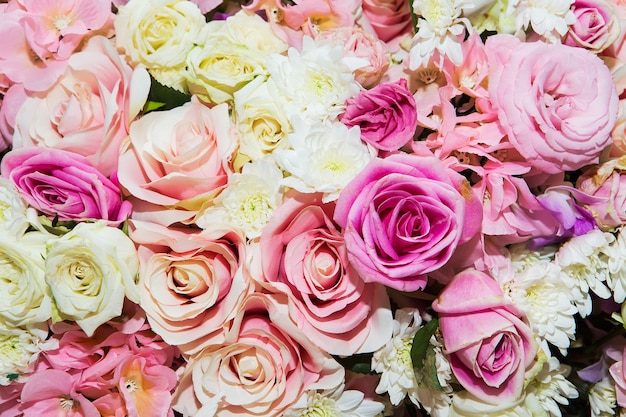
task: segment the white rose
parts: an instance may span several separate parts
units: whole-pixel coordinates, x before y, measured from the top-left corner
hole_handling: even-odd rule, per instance
[[[81,223],[68,233],[48,245],[45,274],[45,278],[50,288],[60,314],[62,318],[76,321],[87,335],[91,336],[98,326],[121,314],[125,295],[133,302],[140,302],[136,281],[139,265],[137,254],[134,244],[121,230],[108,226],[103,222],[96,223]]]
[[[488,416],[511,417],[547,417],[550,415],[542,407],[534,396],[524,396],[513,402],[503,402],[499,404],[491,404],[483,402],[466,391],[461,391],[454,394],[452,401],[452,405],[449,411],[448,417],[479,417]]]
[[[20,237],[16,237],[0,232],[0,321],[8,325],[19,326],[44,322],[51,317],[52,309],[52,302],[49,291],[44,280],[44,254],[49,235],[38,232],[30,232]]]
[[[293,129],[284,111],[273,98],[268,89],[267,84],[263,78],[259,77],[234,94],[234,113],[237,127],[240,137],[240,145],[237,153],[244,156],[253,161],[262,158],[277,149],[286,149],[288,145],[287,136]]]
[[[250,14],[242,11],[224,21],[212,21],[207,23],[198,43],[190,52],[187,57],[187,80],[191,92],[200,96],[203,100],[215,103],[222,103],[233,99],[233,94],[258,76],[267,74],[265,63],[271,53],[281,53],[287,49],[287,45],[274,35],[268,23],[255,14]]]
[[[125,5],[120,7],[114,23],[116,35],[116,45],[124,51],[132,65],[143,64],[158,82],[181,91],[186,91],[184,77],[185,59],[206,23],[205,19],[197,5],[190,1],[184,0],[131,0]]]
[[[0,178],[0,232],[8,233],[14,236],[22,235],[29,228],[29,218],[36,219],[36,212],[26,204],[21,198],[17,189],[11,182],[4,178]]]

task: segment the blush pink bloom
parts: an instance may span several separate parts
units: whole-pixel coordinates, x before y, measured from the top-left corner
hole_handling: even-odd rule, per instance
[[[123,61],[110,41],[102,36],[92,37],[83,50],[71,56],[64,74],[54,86],[43,94],[31,94],[25,101],[16,116],[13,144],[15,148],[33,146],[53,147],[70,151],[85,156],[95,168],[107,176],[117,170],[119,151],[122,140],[126,138],[130,122],[137,116],[146,100],[150,86],[148,73],[139,69],[133,74],[133,69]]]
[[[561,44],[548,44],[541,42],[529,42],[523,43],[511,35],[496,35],[488,38],[486,43],[487,53],[490,59],[489,94],[498,114],[499,121],[512,144],[532,166],[543,173],[554,174],[577,169],[597,162],[600,154],[610,142],[610,133],[617,119],[618,107],[618,96],[609,70],[599,58],[585,49],[569,47]]]
[[[572,10],[576,18],[576,22],[568,27],[569,29],[563,41],[565,45],[585,48],[595,53],[600,53],[610,46],[622,35],[622,31],[616,8],[615,3],[609,0],[575,0],[572,5]]]
[[[380,39],[385,42],[389,42],[395,39],[406,35],[410,35],[412,30],[410,10],[408,2],[404,0],[363,0],[362,5],[363,12],[372,27]]]
[[[354,71],[354,75],[357,82],[366,89],[370,89],[378,84],[387,70],[390,64],[388,56],[384,44],[373,35],[368,33],[362,29],[355,27],[338,27],[321,32],[316,38],[330,41],[331,44],[344,46],[344,56],[352,58],[362,58],[367,64],[358,68]]]
[[[56,416],[77,417],[100,417],[100,414],[94,405],[86,398],[81,394],[76,392],[76,379],[69,374],[63,371],[54,369],[41,370],[31,375],[29,379],[23,387],[21,398],[21,409],[24,417]]]
[[[609,160],[584,172],[582,176],[577,180],[576,188],[598,199],[585,205],[588,210],[590,210],[599,225],[606,229],[618,227],[626,222],[626,155],[618,158]]]
[[[515,306],[507,302],[503,291],[495,280],[483,273],[475,270],[466,270],[456,275],[433,303],[433,309],[439,313],[439,321],[444,343],[444,352],[448,355],[453,373],[464,388],[480,400],[494,404],[513,401],[519,398],[523,391],[525,373],[535,359],[537,348],[532,330]]]
[[[231,132],[231,123],[226,104],[209,108],[194,97],[190,102],[170,110],[149,113],[132,123],[130,127],[129,140],[125,142],[120,153],[118,176],[122,185],[136,198],[158,206],[173,206],[180,204],[186,207],[193,206],[199,209],[199,204],[194,204],[188,200],[208,199],[213,197],[226,185],[230,169],[230,160],[236,146],[236,141]],[[190,210],[190,218],[196,211]]]
[[[51,218],[58,217],[60,221],[79,220],[92,220],[101,219],[116,223],[123,221],[129,216],[132,208],[128,202],[122,200],[119,186],[92,167],[88,160],[74,153],[52,148],[31,147],[12,150],[3,157],[0,168],[3,177],[8,179],[17,187],[25,201],[35,208]]]
[[[443,165],[438,158],[401,154],[395,154],[383,159],[374,159],[341,191],[333,218],[343,229],[349,259],[366,282],[377,282],[401,291],[414,291],[425,287],[428,273],[435,271],[448,261],[459,244],[471,239],[479,230],[482,216],[482,206],[464,177]]]
[[[142,306],[154,331],[170,344],[178,346],[183,352],[190,354],[203,348],[210,343],[221,343],[225,339],[222,330],[225,323],[232,318],[252,288],[243,269],[242,260],[245,256],[243,238],[234,232],[228,232],[223,236],[214,237],[184,229],[168,228],[154,224],[131,221],[130,237],[139,246],[138,251],[141,265],[139,286]]]
[[[173,417],[173,411],[171,407],[172,392],[177,382],[177,376],[175,371],[169,367],[153,363],[144,357],[129,355],[120,361],[115,371],[114,379],[121,394],[129,416]]]
[[[391,338],[393,320],[385,287],[375,283],[365,284],[348,260],[343,236],[332,220],[334,204],[322,204],[320,194],[292,195],[274,212],[260,239],[260,256],[263,266],[263,275],[273,288],[292,296],[298,309],[291,315],[306,334],[320,347],[331,354],[344,355],[375,351]]]
[[[417,128],[417,110],[414,98],[408,89],[406,80],[401,78],[398,82],[380,84],[370,90],[362,91],[358,95],[347,100],[345,112],[340,116],[340,121],[348,127],[359,126],[362,140],[380,150],[388,151],[397,150],[412,140]]]
[[[211,408],[216,409],[218,415],[224,417],[250,415],[277,417],[298,400],[305,390],[326,389],[335,389],[344,382],[344,368],[329,355],[320,350],[290,318],[287,295],[254,293],[246,301],[233,321],[228,327],[225,344],[209,346],[189,359],[174,396],[174,410],[200,416],[198,409],[208,413]]]
[[[13,145],[14,126],[18,111],[28,96],[22,84],[13,84],[6,91],[0,102],[0,152],[4,151]]]
[[[617,358],[618,360],[610,366],[608,371],[615,385],[615,389],[616,399],[617,405],[621,407],[626,407],[626,361],[623,360],[626,356],[626,352],[622,351],[621,354],[621,358]]]

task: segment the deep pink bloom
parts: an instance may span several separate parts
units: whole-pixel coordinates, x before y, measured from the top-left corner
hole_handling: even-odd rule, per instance
[[[86,158],[74,153],[52,148],[31,147],[12,150],[3,157],[0,168],[3,177],[9,179],[20,191],[27,202],[38,210],[52,218],[58,217],[61,221],[95,219],[102,219],[117,223],[126,219],[131,210],[130,203],[122,201],[120,187],[92,167]]]
[[[379,84],[370,90],[363,91],[356,96],[347,100],[345,112],[340,116],[340,121],[349,127],[360,126],[361,139],[365,142],[380,150],[388,151],[397,150],[412,140],[417,128],[417,110],[414,97],[408,89],[406,80],[401,78],[398,82]]]
[[[341,191],[333,218],[343,228],[349,259],[366,282],[377,282],[402,291],[413,291],[424,288],[428,275],[442,266],[450,259],[458,244],[470,240],[481,226],[482,206],[463,176],[444,166],[438,158],[404,154],[396,154],[383,159],[374,159]]]

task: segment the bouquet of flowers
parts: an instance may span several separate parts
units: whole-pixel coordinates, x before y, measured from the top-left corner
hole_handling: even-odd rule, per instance
[[[626,416],[626,195],[626,3],[619,0],[12,0],[0,4],[0,416],[278,417],[335,416]]]

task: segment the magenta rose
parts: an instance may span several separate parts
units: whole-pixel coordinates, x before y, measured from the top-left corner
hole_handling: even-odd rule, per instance
[[[427,274],[437,270],[449,260],[459,243],[467,241],[479,230],[482,217],[482,206],[463,176],[444,166],[438,158],[403,154],[395,154],[384,159],[374,159],[341,191],[333,218],[344,230],[344,237],[350,261],[366,282],[377,282],[402,291],[414,291],[425,287],[427,280]]]
[[[391,336],[393,320],[385,287],[375,283],[364,283],[348,260],[343,235],[332,220],[334,203],[322,203],[320,194],[297,194],[288,198],[274,213],[260,238],[260,257],[262,261],[263,275],[272,287],[291,296],[294,300],[298,313],[295,317],[304,331],[320,347],[331,354],[346,355],[373,351],[381,347]]]
[[[609,69],[596,55],[582,48],[575,48],[559,44],[548,44],[541,42],[522,42],[511,35],[495,35],[488,38],[486,48],[490,66],[489,95],[498,114],[499,122],[515,149],[536,169],[547,174],[553,174],[575,170],[587,165],[597,163],[599,155],[611,143],[610,134],[617,119],[618,109],[618,95]]]
[[[621,30],[616,8],[614,2],[606,0],[576,0],[572,5],[572,10],[576,18],[576,22],[569,26],[568,32],[563,41],[565,45],[585,48],[595,53],[600,53],[613,44],[620,36]]]
[[[53,148],[30,147],[13,150],[4,156],[0,168],[3,177],[15,184],[28,204],[51,218],[57,217],[60,221],[101,219],[113,222],[120,222],[126,219],[131,211],[130,203],[122,200],[119,186],[96,170],[85,157],[71,152]]]
[[[401,79],[397,82],[380,84],[370,90],[366,90],[354,97],[347,100],[345,112],[340,116],[340,121],[349,127],[359,126],[361,130],[361,139],[365,142],[380,150],[390,151],[399,149],[413,138],[417,125],[417,112],[415,99],[407,87],[407,79]]]
[[[518,398],[522,393],[526,371],[534,361],[537,351],[533,333],[519,311],[505,299],[504,293],[496,281],[482,272],[475,270],[465,270],[455,276],[433,303],[433,309],[439,313],[440,328],[444,342],[445,351],[449,358],[452,371],[461,385],[468,391],[479,399],[489,403],[509,402]]]

